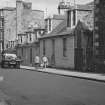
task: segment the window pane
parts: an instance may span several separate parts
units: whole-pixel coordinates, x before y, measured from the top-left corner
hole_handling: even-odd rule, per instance
[[[67,27],[71,27],[71,11],[68,11],[67,14]]]
[[[76,23],[76,13],[74,9],[73,14],[73,25],[77,24]]]

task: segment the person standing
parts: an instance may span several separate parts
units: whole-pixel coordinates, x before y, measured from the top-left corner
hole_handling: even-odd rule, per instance
[[[40,64],[40,59],[38,55],[37,55],[34,60],[35,64],[35,68],[38,68]]]
[[[48,65],[48,58],[45,56],[42,57],[43,68],[46,68]]]

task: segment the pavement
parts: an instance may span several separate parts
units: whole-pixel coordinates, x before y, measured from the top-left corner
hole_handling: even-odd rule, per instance
[[[45,69],[40,68],[36,69],[35,67],[25,66],[21,65],[20,68],[22,69],[34,71],[47,73],[54,74],[62,76],[74,77],[77,78],[90,80],[102,82],[105,82],[105,74],[97,73],[88,73],[73,71],[68,70],[64,70],[53,68],[43,68]]]

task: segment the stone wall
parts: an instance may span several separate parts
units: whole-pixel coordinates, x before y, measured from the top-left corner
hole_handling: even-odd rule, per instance
[[[17,0],[16,3],[16,8],[8,7],[3,8],[4,16],[4,23],[5,21],[4,26],[4,46],[6,50],[7,44],[9,44],[10,41],[16,41],[17,35],[20,34],[24,34],[24,32],[28,31],[28,28],[31,27],[35,26],[36,24],[42,28],[44,28],[44,11],[37,10],[33,10],[31,9],[32,3],[29,2],[27,3],[23,1]]]
[[[33,10],[30,8],[25,8],[24,5],[25,2],[21,1],[17,1],[17,34],[23,33],[28,30],[29,27],[34,27],[36,24],[41,27],[44,27],[44,11],[37,10]],[[30,2],[28,3],[27,4],[27,5],[31,3]]]
[[[21,56],[20,57],[22,60],[22,65],[33,66],[34,64],[34,60],[35,56],[39,54],[39,47],[38,43],[36,44],[35,42],[34,44],[30,45],[32,44],[22,46],[18,46],[17,49],[17,56]]]
[[[62,37],[54,38],[55,42],[55,59],[54,57],[55,61],[55,67],[62,68],[74,68],[74,36],[69,36],[71,37],[67,37],[67,55],[65,58],[63,55],[63,38]],[[47,38],[49,39],[44,39],[40,40],[40,57],[44,56],[43,55],[43,40],[45,40],[45,55],[48,57],[49,61],[49,65],[52,66],[52,61],[53,49],[52,51],[53,47],[52,38]]]
[[[4,10],[4,23],[5,21],[4,26],[4,46],[6,49],[6,45],[8,44],[8,41],[14,41],[16,38],[16,10],[15,9],[13,10]]]

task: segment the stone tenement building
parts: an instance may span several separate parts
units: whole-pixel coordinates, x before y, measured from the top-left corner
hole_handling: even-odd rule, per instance
[[[16,32],[16,8],[9,7],[5,7],[5,8],[0,9],[1,17],[2,15],[4,19],[5,20],[1,22],[5,22],[2,24],[4,24],[4,28],[3,26],[4,29],[3,28],[4,31],[4,48],[8,47],[8,42],[10,41],[14,43],[14,41],[16,37],[15,38]]]
[[[22,34],[21,33],[23,34],[29,27],[33,28],[32,27],[37,24],[38,26],[42,28],[43,26],[44,28],[44,11],[38,10],[32,10],[32,3],[30,2],[25,2],[21,0],[17,0],[16,3],[16,8],[11,7],[7,7],[0,9],[0,12],[2,12],[4,19],[4,46],[5,50],[7,48],[12,48],[16,45],[16,41],[18,38],[18,34]]]
[[[75,69],[76,65],[78,65],[78,64],[75,59],[78,59],[78,53],[75,52],[78,50],[74,50],[78,48],[76,45],[76,43],[80,43],[84,47],[84,43],[87,47],[87,44],[90,43],[91,39],[89,36],[92,30],[92,25],[89,24],[92,23],[93,23],[92,10],[93,9],[91,5],[77,5],[76,8],[72,7],[70,7],[70,8],[62,18],[62,16],[61,14],[57,16],[57,15],[52,18],[48,18],[45,20],[47,24],[47,33],[46,33],[40,37],[36,44],[34,43],[33,45],[29,43],[27,45],[18,47],[17,50],[17,55],[24,59],[23,64],[24,65],[30,65],[34,64],[34,57],[37,55],[39,55],[41,59],[43,55],[47,56],[49,60],[49,66],[53,67],[64,68],[70,68]],[[86,34],[88,29],[90,31],[89,35],[85,34],[86,31]],[[88,37],[89,37],[89,42],[87,41]],[[86,60],[88,59],[84,59],[82,60]],[[90,44],[89,48],[91,46]],[[82,48],[84,50],[86,49],[84,48],[84,49]],[[85,56],[85,55],[87,54],[82,55]],[[77,32],[80,31],[79,33]],[[83,62],[85,61],[80,61]],[[85,33],[82,33],[83,32]]]
[[[37,25],[41,28],[44,28],[44,11],[38,10],[32,10],[32,3],[30,2],[26,2],[19,0],[17,0],[16,5],[16,9],[17,15],[16,13],[17,17],[17,26],[16,24],[17,28],[17,35],[23,33],[29,29],[27,28],[32,28]]]
[[[39,52],[41,58],[44,55],[48,57],[49,61],[49,66],[53,67],[62,68],[66,68],[72,70],[76,68],[77,67],[76,71],[77,69],[78,71],[78,63],[79,62],[83,63],[79,66],[81,66],[83,64],[84,60],[86,61],[86,53],[84,52],[86,49],[88,44],[92,44],[90,43],[92,38],[91,39],[90,35],[92,36],[91,31],[89,31],[93,29],[93,24],[92,25],[89,23],[93,23],[92,10],[92,7],[89,5],[77,5],[76,8],[72,7],[67,12],[67,18],[54,28],[50,33],[45,35],[41,37],[39,41],[40,45],[40,49]],[[78,55],[80,55],[77,51],[78,49],[82,51],[82,53],[85,53],[85,54],[84,54],[80,56],[81,58],[84,57],[83,60],[79,61],[80,59],[79,57],[78,59]],[[80,47],[77,46],[81,45],[80,46]],[[89,47],[90,49],[91,45]],[[75,61],[79,60],[77,62]],[[82,71],[82,66],[81,69]]]

